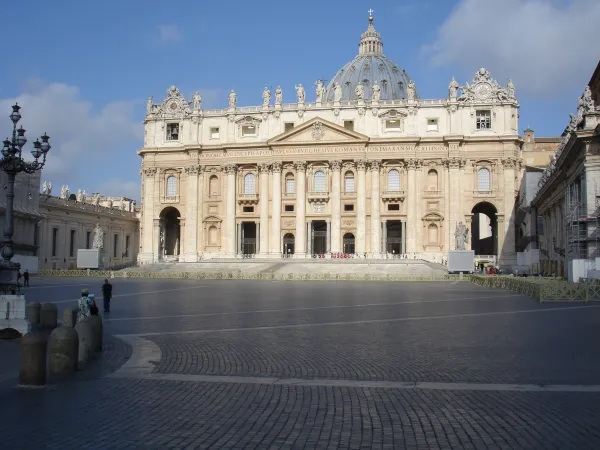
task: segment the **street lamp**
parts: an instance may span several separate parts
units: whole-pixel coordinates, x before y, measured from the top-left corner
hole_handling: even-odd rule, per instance
[[[10,262],[14,255],[12,235],[14,231],[13,216],[14,188],[16,175],[21,172],[31,174],[42,169],[46,161],[46,156],[51,147],[49,143],[49,136],[43,134],[41,143],[38,138],[33,144],[34,148],[30,153],[34,156],[34,161],[25,161],[22,156],[22,150],[27,141],[23,127],[16,128],[21,117],[19,104],[12,105],[13,112],[9,116],[13,123],[12,141],[7,138],[3,143],[2,156],[0,163],[0,169],[8,175],[8,184],[3,188],[7,191],[6,196],[7,200],[4,227],[4,240],[2,244],[0,267],[0,290],[7,291],[12,287],[16,288],[18,284],[18,272],[21,264]]]

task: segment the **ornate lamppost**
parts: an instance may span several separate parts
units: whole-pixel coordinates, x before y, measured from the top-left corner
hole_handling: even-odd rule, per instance
[[[3,142],[2,157],[0,161],[0,169],[8,175],[8,182],[5,187],[7,203],[4,224],[4,240],[2,244],[0,267],[0,290],[6,291],[12,287],[17,287],[18,273],[21,264],[10,262],[14,254],[12,237],[14,230],[13,206],[14,200],[14,188],[16,175],[21,172],[31,174],[42,169],[46,161],[46,156],[51,147],[49,143],[49,136],[43,134],[41,143],[38,138],[33,144],[34,148],[31,153],[35,159],[31,161],[25,161],[22,156],[22,150],[27,141],[25,131],[22,126],[17,129],[17,124],[22,117],[19,111],[21,107],[16,104],[12,106],[13,111],[9,116],[13,123],[12,140],[7,139]]]

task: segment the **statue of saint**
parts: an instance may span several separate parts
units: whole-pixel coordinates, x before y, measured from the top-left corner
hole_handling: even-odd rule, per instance
[[[78,189],[76,197],[76,201],[79,203],[82,203],[83,199],[82,194],[82,190],[80,189]]]
[[[153,103],[153,98],[154,97],[150,96],[147,101],[147,114],[151,114],[152,113]]]
[[[134,201],[136,200],[132,201],[130,208],[130,212],[135,212],[136,202]]]
[[[66,194],[65,187],[63,184],[61,187],[60,197],[61,199],[65,199],[66,198]]]
[[[582,105],[584,113],[589,113],[594,112],[595,108],[595,106],[594,101],[592,97],[592,93],[589,87],[590,86],[586,86],[581,98],[582,100]]]
[[[66,185],[65,192],[65,198],[68,199],[69,199],[70,195],[70,190],[68,185]]]
[[[362,84],[358,84],[355,88],[355,95],[357,100],[363,100],[364,96],[364,87]]]
[[[468,234],[469,230],[466,227],[461,220],[457,225],[455,233],[455,250],[466,250],[465,244],[468,243]]]
[[[323,96],[325,92],[325,89],[322,80],[317,80],[316,84],[315,82],[316,88],[316,102],[322,102]]]
[[[48,182],[47,189],[47,195],[50,196],[52,192],[52,183],[50,182]]]
[[[236,108],[237,96],[233,89],[232,89],[230,93],[228,98],[229,100],[229,107],[231,108]]]
[[[94,205],[97,209],[99,206],[100,194],[98,193],[97,192],[94,196]]]
[[[459,85],[455,79],[453,76],[449,86],[449,98],[451,99],[455,99],[458,97],[457,96]]]
[[[296,86],[296,90],[298,101],[298,103],[304,103],[305,99],[305,90],[301,83],[300,85]]]
[[[193,96],[193,110],[195,111],[199,111],[201,106],[201,97],[198,91],[196,91]]]
[[[279,85],[276,89],[275,93],[276,97],[275,102],[276,105],[281,105],[282,103],[282,90],[280,86]]]
[[[414,82],[411,80],[408,85],[407,88],[407,96],[408,100],[414,100],[415,98],[416,93],[415,86]]]
[[[342,96],[342,88],[338,81],[336,82],[334,86],[334,102],[338,102],[341,100]]]
[[[42,191],[42,193],[47,195],[48,193],[48,188],[46,180],[43,184]]]
[[[262,95],[263,101],[263,106],[268,106],[270,102],[271,97],[271,93],[269,89],[266,86],[265,88]]]
[[[95,249],[103,249],[104,232],[100,226],[98,222],[94,230],[93,243],[92,247]]]
[[[509,100],[514,100],[515,98],[515,86],[512,80],[509,79],[507,86],[507,96]]]
[[[113,201],[112,198],[109,197],[107,200],[107,208],[112,209],[113,205]]]
[[[380,100],[381,90],[376,81],[374,85],[372,87],[372,101],[377,102]]]

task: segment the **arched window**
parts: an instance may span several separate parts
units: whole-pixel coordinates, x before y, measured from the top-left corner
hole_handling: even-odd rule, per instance
[[[285,192],[288,194],[294,194],[295,192],[295,182],[294,175],[291,173],[287,173],[285,179],[286,184],[285,187]]]
[[[345,175],[345,192],[347,193],[351,193],[355,192],[355,189],[354,176],[353,172],[347,172]]]
[[[326,192],[326,180],[325,173],[320,170],[315,172],[314,177],[314,191],[317,192]]]
[[[480,168],[478,171],[478,191],[484,192],[488,192],[491,191],[490,186],[490,171],[486,168]]]
[[[429,245],[437,245],[438,243],[438,229],[437,225],[432,223],[428,227],[428,241]]]
[[[254,194],[256,193],[255,186],[255,175],[251,173],[245,175],[244,180],[244,194]]]
[[[219,195],[219,191],[218,178],[216,175],[214,175],[210,177],[209,182],[209,195],[211,196],[215,196]]]
[[[209,227],[209,244],[212,245],[217,245],[218,243],[218,235],[216,226],[213,225]]]
[[[387,189],[389,191],[395,192],[400,191],[400,175],[398,171],[399,170],[393,169],[388,172]]]
[[[177,180],[175,176],[172,175],[167,178],[167,194],[166,192],[167,197],[176,197],[177,193]]]
[[[427,178],[428,190],[434,191],[438,190],[438,174],[436,170],[432,169],[428,171],[428,180]]]

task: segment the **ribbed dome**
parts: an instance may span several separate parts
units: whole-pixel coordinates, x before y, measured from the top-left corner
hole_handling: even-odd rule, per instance
[[[373,17],[369,16],[368,30],[362,34],[359,46],[359,54],[339,71],[327,86],[326,97],[327,101],[334,101],[334,88],[338,82],[342,89],[342,101],[356,100],[355,89],[360,82],[364,87],[364,99],[371,99],[372,93],[372,87],[376,82],[380,89],[380,100],[393,100],[407,98],[407,87],[410,82],[410,78],[406,71],[387,58],[383,53],[383,44],[379,34],[373,26]]]

